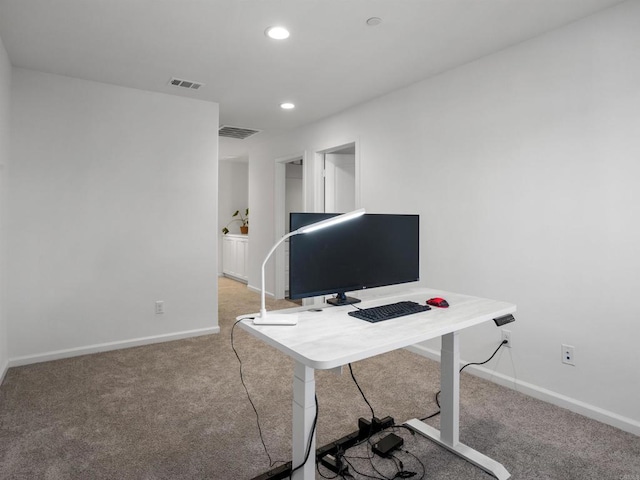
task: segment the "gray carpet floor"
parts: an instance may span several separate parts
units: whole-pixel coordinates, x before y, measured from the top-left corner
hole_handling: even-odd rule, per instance
[[[276,462],[291,458],[291,385],[293,365],[289,359],[236,327],[233,340],[242,362],[245,382],[256,407],[270,459],[259,438],[256,417],[240,381],[239,364],[231,348],[230,334],[236,314],[259,311],[259,296],[241,284],[222,278],[220,282],[219,334],[32,365],[10,369],[0,389],[0,479],[104,479],[249,479],[269,469]],[[515,479],[592,480],[640,480],[640,438],[462,372],[461,379],[461,441],[502,463]],[[353,364],[354,373],[378,417],[391,416],[399,423],[437,411],[433,397],[439,388],[439,364],[404,350]],[[371,414],[347,371],[341,375],[317,371],[316,384],[319,405],[318,446],[355,431],[357,419]],[[415,472],[414,479],[490,479],[489,475],[424,439],[397,428],[396,433],[405,439],[404,451],[397,453],[405,471]],[[367,444],[349,452],[355,478],[391,478],[398,470],[396,460],[369,459]],[[284,301],[269,301],[268,309],[290,305]],[[333,476],[321,468],[316,478]],[[438,427],[438,417],[428,422]]]

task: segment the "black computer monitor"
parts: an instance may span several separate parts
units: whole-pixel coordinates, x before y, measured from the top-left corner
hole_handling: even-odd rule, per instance
[[[346,292],[410,282],[419,280],[419,216],[400,214],[366,214],[355,219],[324,229],[305,234],[295,235],[290,238],[289,297],[295,299],[324,295],[337,294],[330,302],[337,305],[359,302],[346,296]],[[290,231],[338,215],[325,213],[290,213]]]

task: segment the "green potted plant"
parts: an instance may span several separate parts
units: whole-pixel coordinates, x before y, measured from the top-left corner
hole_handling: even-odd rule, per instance
[[[222,229],[222,233],[226,235],[229,233],[229,229],[227,228],[231,223],[236,222],[241,222],[240,229],[240,234],[248,234],[249,216],[249,210],[250,209],[246,208],[244,214],[240,210],[236,210],[231,217],[237,217],[239,218],[234,218]]]

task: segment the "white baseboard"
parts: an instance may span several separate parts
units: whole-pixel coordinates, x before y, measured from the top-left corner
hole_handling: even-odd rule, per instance
[[[247,287],[249,290],[259,294],[261,294],[261,289],[260,287],[256,287],[250,284],[247,284]],[[274,293],[267,291],[265,291],[265,298],[276,299],[276,297]]]
[[[9,361],[7,360],[0,368],[0,384],[1,386],[3,382],[7,372],[9,368]]]
[[[219,326],[207,328],[173,333],[140,338],[115,342],[111,342],[87,346],[32,355],[10,358],[7,367],[13,367],[55,360],[96,353],[164,342],[211,334],[215,334],[220,332]]]
[[[232,274],[224,273],[222,276],[233,280],[242,283],[247,284],[248,282],[249,281],[245,278],[238,276],[236,276]]]
[[[493,382],[537,399],[562,407],[591,419],[596,420],[630,433],[640,436],[640,422],[617,414],[544,388],[494,371],[482,366],[469,366],[465,371],[479,377]],[[440,352],[420,345],[414,345],[406,348],[410,351],[439,362],[440,358]]]

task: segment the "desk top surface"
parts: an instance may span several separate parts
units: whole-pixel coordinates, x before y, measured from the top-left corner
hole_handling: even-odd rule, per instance
[[[473,326],[516,311],[516,306],[510,303],[425,288],[405,289],[401,294],[364,299],[357,307],[365,308],[407,300],[423,303],[430,297],[445,297],[451,307],[444,309],[433,307],[428,311],[376,323],[372,323],[352,317],[346,312],[353,311],[353,306],[336,307],[327,305],[281,310],[277,313],[298,312],[298,324],[294,326],[255,326],[249,318],[240,322],[240,326],[262,340],[290,356],[295,360],[315,369],[329,369],[401,348]],[[257,316],[248,313],[237,318]],[[310,309],[323,308],[318,312]]]

